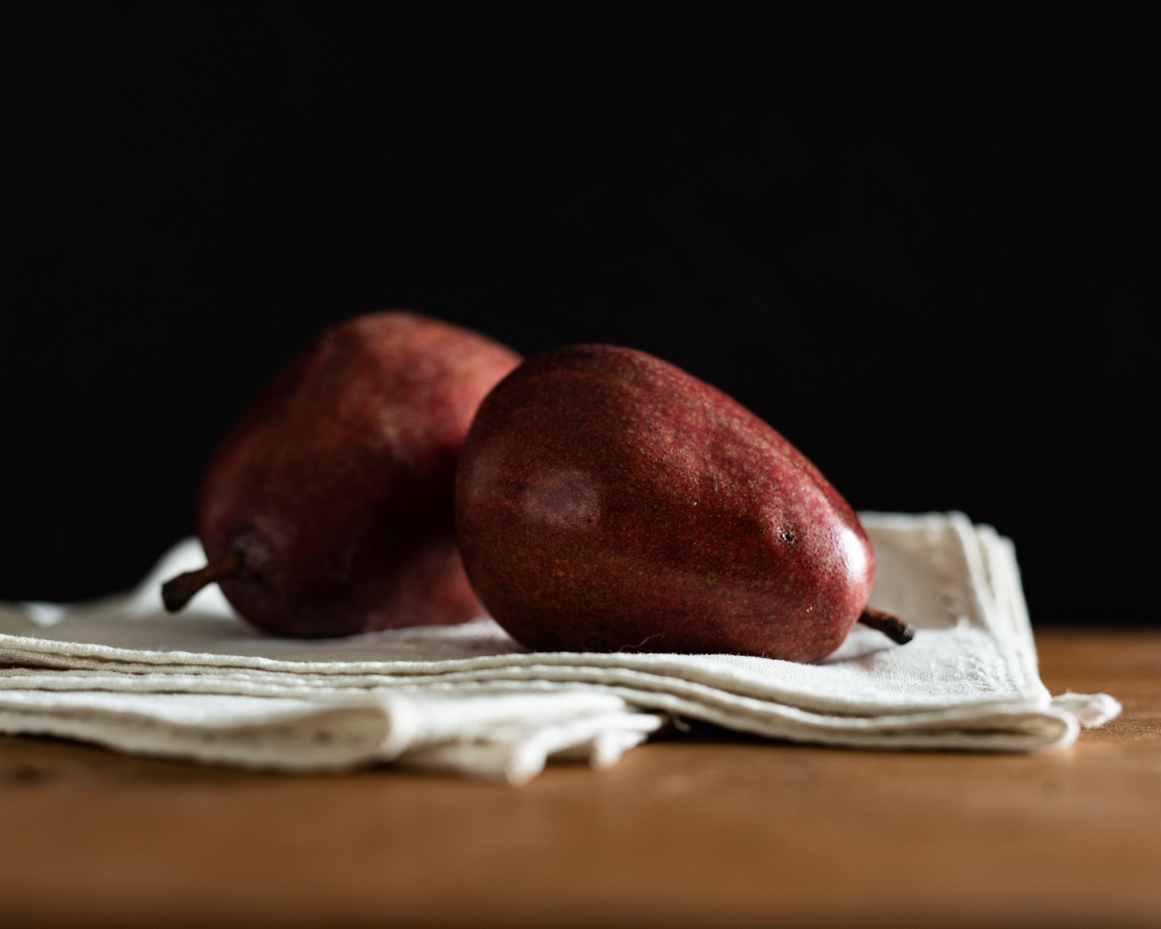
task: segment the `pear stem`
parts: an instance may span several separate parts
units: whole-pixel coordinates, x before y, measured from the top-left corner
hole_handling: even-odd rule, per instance
[[[236,553],[232,553],[198,570],[181,574],[164,583],[161,591],[165,607],[168,612],[175,613],[179,611],[204,587],[213,582],[239,574],[241,569],[241,560]]]
[[[871,608],[867,607],[859,617],[858,622],[862,623],[883,633],[898,644],[906,644],[914,638],[915,628],[910,624],[890,614]]]

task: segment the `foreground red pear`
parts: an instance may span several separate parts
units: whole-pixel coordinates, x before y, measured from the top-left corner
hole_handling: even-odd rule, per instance
[[[775,430],[725,394],[673,366],[640,351],[604,345],[580,345],[553,351],[529,360],[498,385],[482,404],[464,447],[457,474],[456,523],[464,563],[475,590],[494,618],[515,638],[532,649],[735,653],[810,662],[833,652],[860,618],[904,642],[910,637],[903,623],[865,609],[875,575],[874,553],[852,509],[819,471]]]
[[[168,608],[179,609],[202,585],[216,580],[237,612],[255,625],[275,634],[312,637],[345,635],[401,626],[461,622],[483,613],[465,576],[454,538],[454,473],[464,439],[480,401],[521,359],[511,350],[478,334],[415,314],[395,311],[362,316],[332,328],[282,372],[224,440],[205,474],[199,509],[199,534],[210,563],[205,570],[177,577],[163,589]]]

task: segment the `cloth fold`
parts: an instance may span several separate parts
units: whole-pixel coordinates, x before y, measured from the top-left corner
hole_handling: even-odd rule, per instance
[[[216,586],[202,590],[180,617],[163,613],[159,590],[164,579],[205,563],[195,539],[178,544],[132,593],[73,607],[39,603],[0,606],[0,731],[73,737],[130,752],[252,767],[302,771],[343,769],[387,761],[429,769],[449,769],[522,783],[537,775],[549,758],[584,758],[604,768],[672,719],[691,718],[770,738],[849,747],[1023,751],[1064,747],[1074,741],[1081,726],[1100,726],[1121,710],[1111,696],[1068,694],[1053,700],[1041,682],[1012,543],[987,526],[973,526],[963,514],[865,514],[860,516],[875,549],[878,569],[871,605],[909,619],[919,630],[913,642],[901,648],[876,631],[857,625],[837,652],[810,666],[749,656],[639,653],[534,653],[522,648],[487,617],[457,626],[408,628],[336,640],[294,640],[266,637],[237,618]]]

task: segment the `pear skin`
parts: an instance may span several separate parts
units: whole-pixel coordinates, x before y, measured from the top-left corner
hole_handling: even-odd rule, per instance
[[[178,607],[203,583],[216,580],[236,610],[252,624],[277,635],[313,637],[340,636],[406,625],[464,622],[483,613],[465,576],[454,536],[454,473],[463,442],[481,399],[521,360],[513,351],[476,333],[413,313],[394,311],[360,316],[328,331],[277,378],[222,442],[205,475],[199,509],[199,535],[211,564],[166,585],[167,606]]]
[[[456,482],[456,527],[463,560],[474,589],[493,617],[518,641],[535,650],[729,653],[810,662],[832,653],[864,611],[876,572],[873,550],[853,510],[812,463],[773,428],[725,394],[672,365],[638,350],[605,345],[579,345],[548,352],[524,362],[491,392],[479,409],[460,458]]]

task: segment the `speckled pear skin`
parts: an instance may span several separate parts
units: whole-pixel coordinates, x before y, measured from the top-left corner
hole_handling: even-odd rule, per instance
[[[640,351],[605,345],[578,345],[549,352],[526,361],[495,388],[482,405],[468,435],[457,473],[456,531],[469,578],[489,613],[518,641],[535,650],[730,653],[809,662],[824,658],[842,642],[865,606],[874,580],[874,554],[853,510],[812,464],[774,429],[725,394],[672,365]]]
[[[473,414],[488,391],[521,360],[513,351],[476,333],[412,313],[393,311],[360,316],[328,331],[277,378],[222,442],[204,478],[199,510],[199,534],[211,562],[237,551],[245,566],[241,576],[220,581],[223,592],[240,614],[255,625],[277,635],[309,637],[340,636],[406,625],[456,623],[483,614],[465,576],[454,536],[454,473]]]

